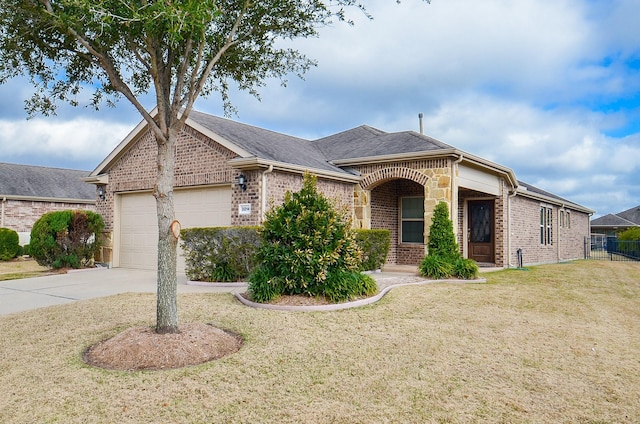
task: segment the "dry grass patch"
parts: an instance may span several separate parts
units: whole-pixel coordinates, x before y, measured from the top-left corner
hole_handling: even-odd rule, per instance
[[[581,262],[537,267],[528,272],[509,271],[487,274],[488,284],[453,285],[444,283],[396,288],[375,305],[350,310],[308,313],[255,310],[243,306],[230,295],[183,295],[179,297],[181,322],[207,323],[241,334],[246,343],[237,353],[206,364],[177,370],[125,372],[99,369],[85,365],[80,355],[88,346],[137,326],[150,326],[156,316],[154,295],[129,294],[47,308],[0,318],[0,387],[0,422],[185,423],[251,423],[492,422],[636,423],[640,421],[640,337],[640,265],[633,263]]]
[[[32,259],[27,259],[19,258],[11,261],[0,261],[0,281],[11,280],[16,279],[33,277],[47,274],[50,272],[48,268],[38,265],[36,261]]]

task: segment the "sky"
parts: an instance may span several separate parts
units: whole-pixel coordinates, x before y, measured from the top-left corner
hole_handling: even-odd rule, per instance
[[[620,212],[640,204],[640,31],[637,24],[640,11],[638,0],[555,0],[547,3],[536,0],[432,0],[430,4],[420,0],[373,0],[364,2],[372,21],[355,9],[348,12],[355,25],[337,23],[321,29],[319,38],[292,41],[288,44],[317,61],[318,66],[309,70],[303,81],[292,75],[285,88],[277,81],[270,81],[260,91],[260,101],[245,93],[233,91],[230,98],[239,112],[232,119],[294,136],[315,139],[366,124],[388,132],[412,130],[419,131],[418,113],[424,113],[424,133],[459,149],[513,169],[518,179],[597,211],[593,217]],[[34,92],[27,79],[16,78],[0,86],[0,162],[93,170],[142,119],[124,98],[114,108],[60,107],[57,116],[27,119],[23,101]],[[223,116],[222,101],[215,94],[197,101],[196,110]]]

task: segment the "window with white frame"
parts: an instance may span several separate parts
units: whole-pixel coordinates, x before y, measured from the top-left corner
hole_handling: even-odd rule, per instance
[[[400,243],[409,243],[424,244],[424,197],[402,197],[400,200],[400,228]]]
[[[551,207],[540,206],[540,243],[543,245],[553,245],[553,224],[552,226],[553,211]]]

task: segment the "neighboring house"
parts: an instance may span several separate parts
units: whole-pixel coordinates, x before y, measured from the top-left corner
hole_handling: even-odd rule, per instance
[[[615,236],[619,233],[629,228],[640,226],[640,204],[627,210],[616,214],[609,214],[595,219],[591,221],[591,233],[594,235],[611,236]]]
[[[82,209],[95,211],[96,197],[96,187],[83,181],[89,171],[0,163],[0,227],[11,229],[19,233],[21,245],[28,244],[33,224],[46,212],[58,210],[71,210]]]
[[[193,111],[176,145],[175,186],[174,197],[177,218],[184,227],[259,225],[269,207],[282,203],[285,192],[300,189],[304,172],[308,171],[318,176],[318,188],[351,214],[355,228],[385,228],[391,231],[392,243],[388,258],[390,264],[417,264],[424,257],[433,208],[441,200],[449,205],[455,231],[464,256],[490,266],[507,267],[517,264],[516,250],[521,249],[526,264],[554,262],[584,257],[584,238],[589,236],[589,209],[517,181],[512,170],[413,131],[389,133],[367,126],[362,126],[314,141],[294,137]],[[97,210],[105,217],[107,241],[104,260],[117,267],[156,269],[157,224],[154,199],[151,193],[155,183],[157,143],[143,121],[104,160],[86,180],[105,190],[105,198],[97,202]]]

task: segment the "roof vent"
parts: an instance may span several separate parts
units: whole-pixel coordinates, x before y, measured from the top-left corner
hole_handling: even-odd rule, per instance
[[[423,116],[424,117],[423,113],[421,111],[418,115],[419,121],[419,130],[421,135],[424,135]]]

